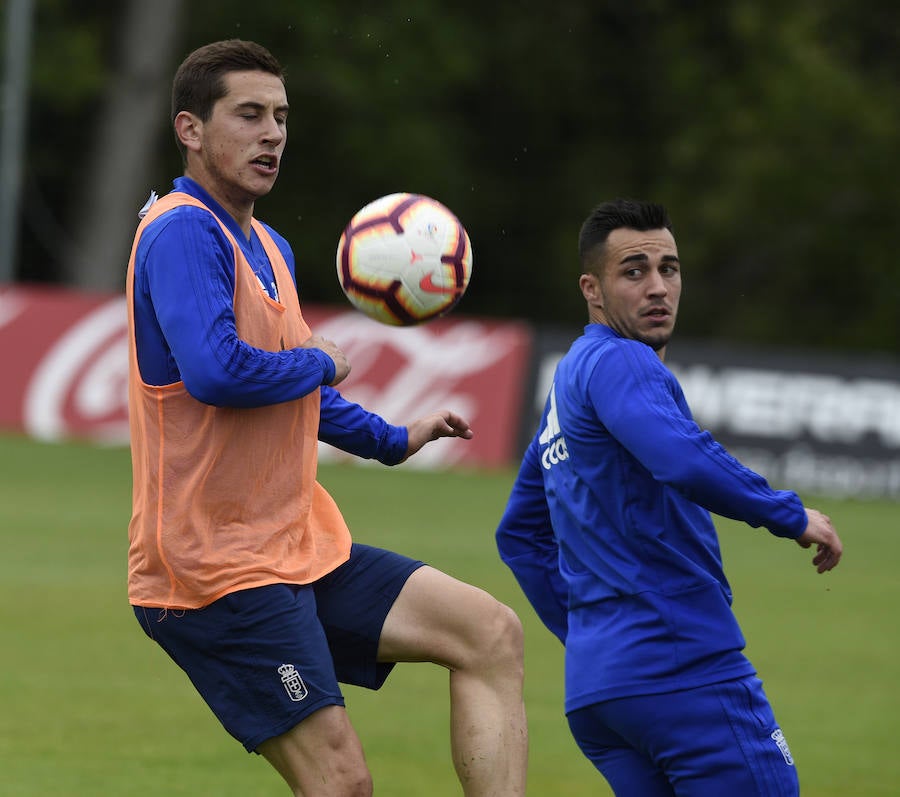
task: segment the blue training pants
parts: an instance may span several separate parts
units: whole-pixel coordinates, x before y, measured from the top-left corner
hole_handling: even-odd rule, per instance
[[[567,717],[577,744],[608,781],[617,797],[796,797],[800,794],[798,778],[791,753],[758,678],[753,676],[683,691],[614,699],[575,710]]]

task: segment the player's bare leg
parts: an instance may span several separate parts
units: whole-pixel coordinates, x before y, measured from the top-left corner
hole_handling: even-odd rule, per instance
[[[459,581],[431,567],[422,567],[412,574],[386,618],[379,647],[379,660],[403,662],[429,661],[450,669],[451,719],[451,746],[455,769],[467,797],[520,797],[525,794],[528,740],[523,694],[523,637],[521,624],[513,611],[482,590]]]
[[[365,762],[362,746],[344,708],[340,706],[327,706],[313,713],[288,732],[262,742],[257,751],[267,759],[286,781],[296,797],[371,797],[373,790],[372,779]]]

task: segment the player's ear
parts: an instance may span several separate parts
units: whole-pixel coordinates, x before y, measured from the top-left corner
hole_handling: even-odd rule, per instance
[[[579,279],[579,285],[584,298],[589,304],[596,305],[600,305],[602,297],[600,289],[600,279],[596,274],[590,273],[583,273]]]
[[[193,114],[187,111],[181,111],[176,116],[173,123],[176,136],[179,141],[189,150],[195,151],[199,150],[203,122]]]

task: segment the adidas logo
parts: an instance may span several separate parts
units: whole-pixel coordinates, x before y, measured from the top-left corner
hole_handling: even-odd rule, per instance
[[[542,448],[541,464],[544,469],[549,470],[552,466],[569,458],[565,438],[562,436],[558,418],[555,393],[555,382],[551,387],[549,398],[549,408],[545,420],[545,426],[539,437],[539,443]]]

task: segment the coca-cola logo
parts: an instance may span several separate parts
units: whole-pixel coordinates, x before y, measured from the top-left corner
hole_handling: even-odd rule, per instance
[[[126,443],[128,439],[127,394],[127,317],[124,297],[118,297],[99,306],[64,331],[53,343],[40,360],[27,387],[23,404],[23,425],[28,434],[43,440],[55,440],[70,436],[88,436],[93,439],[111,443]]]
[[[424,448],[410,461],[413,467],[433,467],[463,462],[481,465],[507,464],[519,424],[519,404],[530,347],[530,334],[524,326],[512,323],[443,318],[420,327],[400,328],[381,325],[356,312],[305,306],[304,314],[316,333],[335,341],[346,353],[353,369],[340,388],[344,396],[400,426],[437,410],[450,409],[467,419],[475,432],[474,440],[442,439]],[[77,437],[114,444],[128,444],[128,340],[126,300],[122,295],[103,299],[58,291],[0,291],[0,328],[4,341],[26,341],[15,346],[14,389],[0,406],[6,423],[14,423],[35,438],[49,441]],[[323,445],[323,460],[335,459],[339,453]]]

